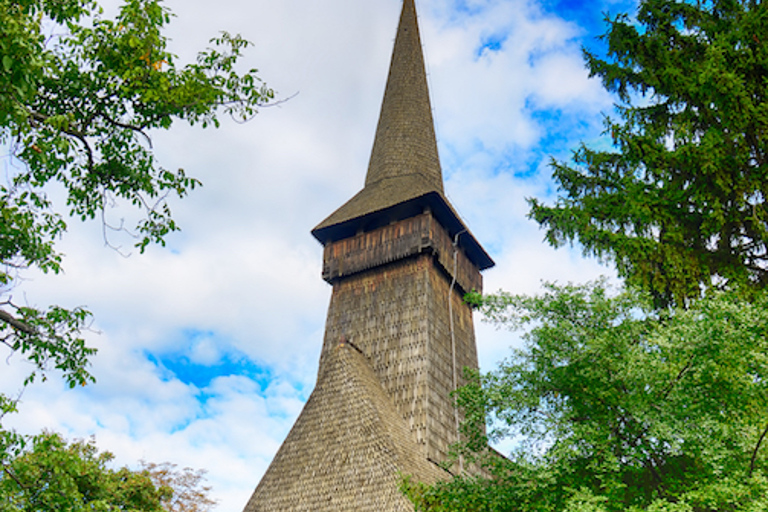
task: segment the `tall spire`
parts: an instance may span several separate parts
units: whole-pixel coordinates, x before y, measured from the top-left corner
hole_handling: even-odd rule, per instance
[[[481,270],[493,266],[493,261],[470,233],[445,196],[436,140],[423,55],[414,0],[403,0],[402,8],[387,82],[364,188],[312,230],[312,234],[324,244],[352,236],[360,232],[367,231],[431,210],[452,238],[462,234],[458,243],[466,250],[469,257]]]
[[[339,233],[339,227],[348,228],[353,224],[366,221],[362,218],[432,192],[443,197],[443,183],[438,154],[421,43],[414,0],[404,0],[391,62],[390,69],[364,188],[356,195],[322,222],[313,230],[313,234],[322,242],[335,237],[330,233]],[[346,235],[348,229],[342,229]]]
[[[365,184],[366,187],[385,179],[424,180],[433,190],[443,193],[443,187],[423,55],[415,9],[414,0],[404,0],[388,78]]]

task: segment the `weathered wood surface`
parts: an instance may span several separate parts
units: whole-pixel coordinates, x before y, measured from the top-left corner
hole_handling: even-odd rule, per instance
[[[467,258],[461,247],[461,234],[456,245],[449,235],[429,212],[368,232],[361,233],[356,236],[327,244],[324,249],[323,278],[331,284],[342,277],[368,270],[405,258],[422,254],[431,254],[435,256],[442,270],[452,278],[455,276],[459,292],[482,291],[482,277],[476,266]]]
[[[408,474],[421,481],[434,482],[448,474],[424,458],[410,432],[379,383],[365,357],[348,344],[338,343],[327,352],[316,386],[303,410],[245,508],[244,512],[413,512],[413,507],[398,489],[400,474]]]
[[[424,455],[434,461],[446,460],[449,445],[457,441],[453,400],[451,396],[454,370],[460,382],[463,367],[477,368],[477,358],[471,309],[463,302],[461,293],[455,288],[451,291],[449,278],[437,265],[431,254],[423,254],[340,279],[335,283],[328,314],[322,360],[340,338],[349,340],[367,356],[375,373],[424,451]],[[452,340],[449,301],[452,307],[454,336]],[[456,365],[452,364],[455,341]]]

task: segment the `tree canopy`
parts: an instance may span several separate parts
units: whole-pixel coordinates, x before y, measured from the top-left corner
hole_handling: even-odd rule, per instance
[[[206,512],[210,510],[216,505],[216,501],[209,498],[208,494],[211,488],[203,484],[206,472],[202,470],[196,470],[186,467],[180,470],[172,463],[160,463],[142,462],[142,468],[149,476],[158,489],[168,489],[172,490],[163,501],[163,507],[166,512]]]
[[[642,0],[636,18],[622,15],[607,19],[606,56],[584,51],[590,75],[599,77],[607,90],[617,95],[617,117],[606,117],[605,127],[614,147],[603,151],[583,145],[575,152],[573,162],[553,162],[554,176],[561,194],[552,206],[532,198],[530,216],[546,228],[546,239],[555,246],[577,241],[586,253],[610,260],[628,283],[650,290],[658,304],[681,303],[700,294],[701,289],[733,284],[762,288],[768,285],[768,170],[766,133],[768,129],[768,6],[756,0]]]
[[[35,438],[32,447],[22,455],[3,465],[3,472],[0,478],[0,510],[4,512],[31,512],[43,510],[69,512],[102,511],[118,511],[164,512],[162,503],[173,492],[168,488],[156,488],[147,472],[134,472],[124,468],[113,470],[107,466],[113,457],[108,453],[99,453],[92,442],[66,443],[56,434],[45,434]]]
[[[136,239],[136,245],[142,250],[150,243],[164,243],[167,234],[178,229],[166,200],[170,194],[182,197],[199,183],[182,170],[170,171],[160,165],[153,155],[150,134],[153,129],[168,129],[176,120],[217,126],[222,113],[246,121],[274,96],[272,91],[262,84],[254,69],[240,74],[235,66],[248,42],[240,37],[223,33],[212,41],[214,46],[200,53],[195,63],[177,67],[162,31],[172,16],[159,0],[124,0],[116,19],[104,19],[99,5],[91,0],[0,0],[0,143],[7,151],[2,158],[5,179],[0,184],[0,340],[12,351],[21,352],[41,370],[51,367],[63,370],[71,387],[91,379],[85,369],[88,356],[93,354],[77,336],[90,315],[83,309],[70,310],[57,305],[43,310],[11,301],[11,293],[18,285],[19,273],[32,266],[46,272],[60,272],[63,256],[55,250],[55,241],[66,231],[66,215],[82,220],[99,219],[105,229],[127,229]],[[111,226],[105,210],[116,203],[137,209],[144,214],[135,227]],[[47,188],[54,184],[66,190],[66,204],[51,204]]]
[[[29,376],[18,386],[22,388],[50,370],[58,370],[71,387],[94,381],[87,368],[95,350],[87,346],[80,333],[91,317],[87,309],[22,303],[12,297],[27,269],[58,273],[62,268],[63,256],[56,248],[56,241],[66,232],[68,219],[100,221],[107,243],[110,232],[123,231],[133,238],[141,252],[151,243],[164,244],[169,233],[178,230],[167,200],[172,196],[183,197],[200,183],[182,170],[168,170],[153,156],[152,131],[169,129],[175,121],[218,127],[222,115],[242,122],[249,119],[275,95],[259,78],[255,69],[241,71],[239,62],[249,41],[222,31],[190,64],[178,65],[163,31],[173,16],[160,0],[122,0],[115,19],[107,18],[96,0],[0,0],[0,243],[0,342],[10,353],[31,363]],[[0,464],[6,468],[20,457],[36,457],[24,451],[24,438],[2,428],[3,417],[16,411],[17,398],[0,392]],[[115,206],[137,210],[139,220],[133,227],[112,223],[107,210]],[[74,445],[64,450],[90,458],[88,446]],[[51,191],[64,192],[64,203],[53,203]],[[55,444],[55,436],[40,441]]]
[[[145,463],[140,470],[132,470],[126,467],[115,469],[111,468],[114,457],[111,453],[98,451],[93,440],[66,442],[58,434],[44,433],[29,440],[31,445],[22,455],[2,464],[0,476],[0,512],[27,512],[48,511],[67,512],[116,511],[139,512],[206,512],[216,503],[207,496],[210,488],[202,485],[203,473],[186,468],[179,471],[175,465]]]
[[[528,326],[524,348],[517,350],[495,370],[459,392],[459,402],[468,412],[466,452],[489,470],[487,476],[460,478],[428,488],[408,483],[406,489],[421,511],[679,511],[764,510],[768,505],[768,457],[765,447],[768,423],[768,293],[762,292],[749,304],[734,294],[719,293],[672,312],[654,310],[649,296],[627,290],[612,296],[602,283],[581,286],[549,286],[538,296],[499,295],[480,300],[486,314],[508,326]],[[516,440],[516,447],[508,460],[487,447],[488,441],[502,437]],[[489,434],[482,429],[487,414]]]

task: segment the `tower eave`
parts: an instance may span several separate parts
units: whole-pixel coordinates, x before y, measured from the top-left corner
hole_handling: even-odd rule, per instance
[[[495,266],[494,261],[483,248],[442,194],[432,191],[416,195],[410,199],[376,209],[372,209],[366,200],[370,194],[370,188],[366,187],[327,219],[312,230],[312,235],[324,245],[328,243],[350,237],[362,231],[369,231],[419,214],[429,209],[452,238],[456,238],[459,246],[464,249],[469,259],[481,271]],[[359,215],[344,215],[345,211],[355,211],[357,203],[367,204],[366,213]]]

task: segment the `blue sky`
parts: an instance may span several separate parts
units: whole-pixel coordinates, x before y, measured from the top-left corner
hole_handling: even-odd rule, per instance
[[[320,277],[322,250],[309,231],[362,187],[384,88],[401,0],[217,0],[167,0],[176,15],[169,30],[174,50],[186,62],[221,29],[241,33],[255,44],[246,53],[245,67],[255,67],[286,103],[263,110],[257,118],[245,125],[225,121],[221,129],[204,131],[177,125],[170,132],[152,134],[157,155],[168,168],[180,167],[203,181],[204,187],[171,206],[183,231],[169,239],[169,246],[126,257],[104,246],[99,224],[73,225],[59,247],[67,254],[62,276],[27,275],[20,292],[29,304],[85,305],[94,312],[94,325],[86,337],[100,350],[92,365],[97,384],[71,391],[55,378],[27,390],[14,424],[21,431],[57,430],[72,438],[95,435],[98,445],[115,453],[120,463],[133,464],[142,459],[206,469],[221,511],[240,511],[297,416],[314,383],[330,288]],[[554,250],[543,243],[543,233],[527,217],[526,197],[552,198],[555,191],[548,167],[549,157],[567,159],[580,140],[601,143],[602,114],[611,112],[612,98],[587,76],[581,57],[582,44],[600,50],[595,37],[604,31],[603,13],[631,10],[633,1],[417,0],[440,152],[448,197],[498,264],[484,275],[486,289],[534,293],[544,279],[581,282],[612,271],[570,249]],[[517,340],[515,335],[478,322],[476,327],[481,366],[490,370]],[[1,358],[0,390],[11,393],[16,390],[25,366],[16,359]],[[131,214],[126,210],[109,211],[112,220]],[[130,248],[130,239],[111,241]]]

